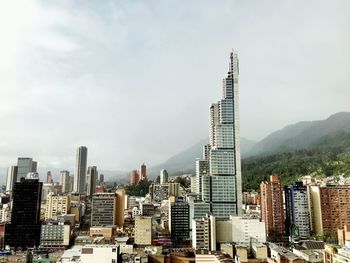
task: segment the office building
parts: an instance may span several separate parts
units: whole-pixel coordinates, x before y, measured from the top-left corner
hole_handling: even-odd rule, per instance
[[[260,183],[261,205],[261,219],[265,222],[265,226],[268,240],[271,241],[277,241],[282,240],[285,233],[285,217],[283,203],[283,192],[281,184],[278,176],[274,175],[270,177],[270,182],[265,181]]]
[[[163,169],[160,171],[160,184],[164,184],[168,183],[168,174],[167,170]]]
[[[62,187],[62,193],[66,193],[70,192],[71,189],[70,184],[70,175],[69,171],[68,171],[65,170],[60,172],[60,182],[59,182]]]
[[[242,194],[240,148],[239,122],[238,101],[238,57],[236,52],[231,52],[229,70],[227,76],[223,81],[223,98],[210,106],[210,145],[204,146],[203,155],[203,160],[198,160],[196,166],[198,191],[201,196],[203,201],[210,204],[210,212],[218,219],[228,219],[230,215],[242,215]]]
[[[216,221],[214,216],[210,215],[207,214],[206,216],[198,219],[193,219],[192,222],[192,246],[196,249],[206,249],[210,251],[215,251],[216,249]]]
[[[135,232],[134,236],[135,240],[134,243],[137,245],[151,245],[152,243],[152,217],[147,217],[141,216],[137,215],[139,216],[135,216]]]
[[[75,167],[74,182],[73,191],[79,193],[85,193],[86,191],[86,183],[87,157],[88,151],[87,147],[83,146],[79,146],[76,152],[76,162]]]
[[[95,193],[96,189],[96,182],[98,175],[97,167],[95,166],[90,166],[89,168],[88,166],[87,177],[87,196],[90,196]]]
[[[310,237],[311,225],[310,221],[309,204],[307,188],[302,182],[296,182],[295,184],[285,187],[285,196],[286,218],[286,235],[293,237],[300,237],[304,239],[308,239]]]
[[[11,218],[11,224],[7,224],[5,227],[5,231],[4,244],[17,248],[24,248],[38,246],[40,245],[40,213],[41,197],[42,183],[37,179],[26,179],[22,177],[19,182],[15,183],[13,191],[13,204]]]
[[[149,187],[149,192],[151,196],[152,202],[160,203],[161,202],[164,200],[167,200],[169,195],[169,184],[158,184],[152,183]]]
[[[65,215],[70,214],[71,202],[71,195],[63,195],[51,193],[47,195],[46,204],[45,216],[45,220],[55,218],[60,215]]]
[[[232,241],[236,243],[240,243],[248,246],[252,243],[266,243],[266,236],[265,223],[260,221],[258,218],[252,218],[248,216],[239,217],[235,216],[231,216],[232,224]]]
[[[121,188],[120,188],[116,190],[116,214],[117,212],[116,219],[116,224],[118,227],[122,227],[124,223],[124,219],[125,201],[125,190]]]
[[[33,161],[32,158],[20,157],[19,157],[17,161],[17,181],[19,181],[21,177],[25,178],[26,177],[28,173],[35,172],[37,172],[37,162]]]
[[[171,196],[177,197],[179,194],[179,190],[180,184],[178,183],[168,183],[168,194],[169,198]]]
[[[140,179],[140,177],[137,171],[138,170],[132,170],[130,174],[130,183],[131,185],[135,185],[139,183]]]
[[[190,224],[190,217],[189,219],[190,213],[189,204],[185,202],[178,199],[176,199],[176,201],[170,204],[169,207],[169,229],[171,233],[171,237],[172,241],[176,243],[180,243],[188,239],[189,238]]]
[[[13,189],[14,185],[17,181],[18,166],[9,166],[7,170],[6,188],[6,192],[10,194],[12,194]]]
[[[47,174],[47,178],[46,182],[49,183],[53,183],[53,177],[51,171],[48,171]]]
[[[52,220],[48,220],[43,223],[41,227],[41,231],[40,246],[43,248],[66,248],[70,245],[71,233],[71,226],[69,222],[65,222],[61,220],[57,221]]]
[[[117,223],[117,197],[116,193],[96,193],[92,195],[91,216],[91,226],[105,226],[116,225]]]

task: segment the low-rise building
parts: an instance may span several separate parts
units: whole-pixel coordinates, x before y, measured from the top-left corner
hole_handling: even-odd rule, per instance
[[[51,220],[47,220],[42,224],[41,228],[40,245],[41,247],[50,248],[65,248],[69,246],[70,245],[71,233],[71,226],[69,222],[55,221]]]

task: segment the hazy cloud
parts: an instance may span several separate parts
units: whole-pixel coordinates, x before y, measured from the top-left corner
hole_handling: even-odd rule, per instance
[[[241,132],[243,136],[252,139],[260,139],[272,131],[290,123],[302,120],[322,119],[335,112],[349,110],[350,85],[350,43],[349,24],[350,2],[344,1],[116,1],[8,1],[0,2],[0,117],[2,123],[0,133],[0,166],[6,166],[15,163],[17,156],[33,156],[41,167],[73,168],[75,147],[85,144],[89,149],[89,163],[104,169],[132,169],[144,161],[151,165],[159,163],[208,135],[208,105],[221,97],[221,80],[226,74],[229,53],[232,48],[238,50],[240,61],[240,100]]]

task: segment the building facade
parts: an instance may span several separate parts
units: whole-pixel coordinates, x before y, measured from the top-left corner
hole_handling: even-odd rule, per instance
[[[96,193],[92,196],[91,217],[91,226],[107,226],[116,225],[117,223],[117,198],[116,193]]]
[[[169,229],[171,233],[171,238],[173,242],[180,243],[184,241],[189,238],[190,234],[190,220],[189,216],[190,216],[189,204],[185,202],[176,200],[176,201],[170,204],[169,207]]]
[[[98,177],[98,173],[97,168],[96,166],[90,166],[89,168],[88,166],[87,177],[87,196],[90,196],[95,193],[96,189],[96,181]]]
[[[135,240],[135,244],[140,245],[151,245],[152,243],[152,217],[136,216],[135,217],[135,236],[134,234]]]
[[[311,226],[309,204],[307,188],[302,182],[296,182],[295,184],[285,187],[285,195],[286,217],[286,234],[293,237],[300,237],[306,239],[310,237],[311,233]]]
[[[6,188],[6,192],[10,194],[12,194],[13,189],[14,185],[17,181],[18,166],[9,166],[7,171]]]
[[[232,215],[242,215],[242,193],[241,170],[240,145],[239,124],[238,97],[238,76],[239,72],[238,61],[238,57],[236,52],[231,52],[230,57],[230,63],[228,75],[223,81],[223,98],[210,106],[210,146],[204,146],[203,161],[209,160],[207,164],[201,161],[197,162],[198,172],[198,176],[197,180],[199,194],[202,196],[203,201],[210,204],[210,212],[218,219],[227,219]],[[210,170],[207,174],[203,172]]]
[[[87,157],[88,151],[87,147],[83,146],[81,146],[77,148],[76,153],[76,160],[74,178],[74,182],[73,191],[79,193],[85,193],[86,191],[86,182],[87,162]]]
[[[70,214],[71,200],[71,196],[69,195],[63,195],[50,193],[47,196],[46,202],[45,219],[51,219],[55,218],[60,215],[65,215]]]
[[[277,241],[282,240],[285,233],[285,217],[283,203],[283,190],[278,176],[274,175],[270,177],[270,182],[265,181],[260,184],[261,202],[261,218],[265,223],[267,237],[269,241]]]
[[[37,179],[26,179],[22,177],[19,182],[15,183],[13,191],[13,204],[11,218],[11,224],[6,224],[4,241],[5,245],[9,245],[10,247],[21,248],[26,248],[40,245],[40,211],[41,199],[42,183]]]

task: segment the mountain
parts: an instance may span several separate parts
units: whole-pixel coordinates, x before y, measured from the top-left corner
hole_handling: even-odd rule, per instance
[[[307,149],[315,145],[316,141],[325,136],[329,136],[340,131],[350,131],[350,112],[339,112],[324,120],[300,122],[292,125],[289,125],[282,129],[272,133],[252,147],[247,154],[247,156],[265,155],[302,149]]]
[[[198,142],[190,147],[179,153],[171,157],[164,162],[158,165],[152,167],[147,170],[149,170],[148,174],[158,175],[161,169],[166,169],[170,175],[173,175],[189,173],[195,173],[195,160],[202,157],[202,149],[204,145],[209,143],[209,137]],[[254,147],[256,142],[241,137],[241,153],[243,156]]]
[[[324,120],[309,122],[303,122],[288,126],[281,130],[273,133],[254,146],[250,152],[253,156],[242,160],[242,173],[243,189],[257,189],[261,181],[268,179],[269,175],[276,174],[280,176],[283,185],[289,184],[297,180],[302,176],[307,175],[311,175],[315,177],[336,176],[350,176],[350,113],[345,112],[335,114]]]

